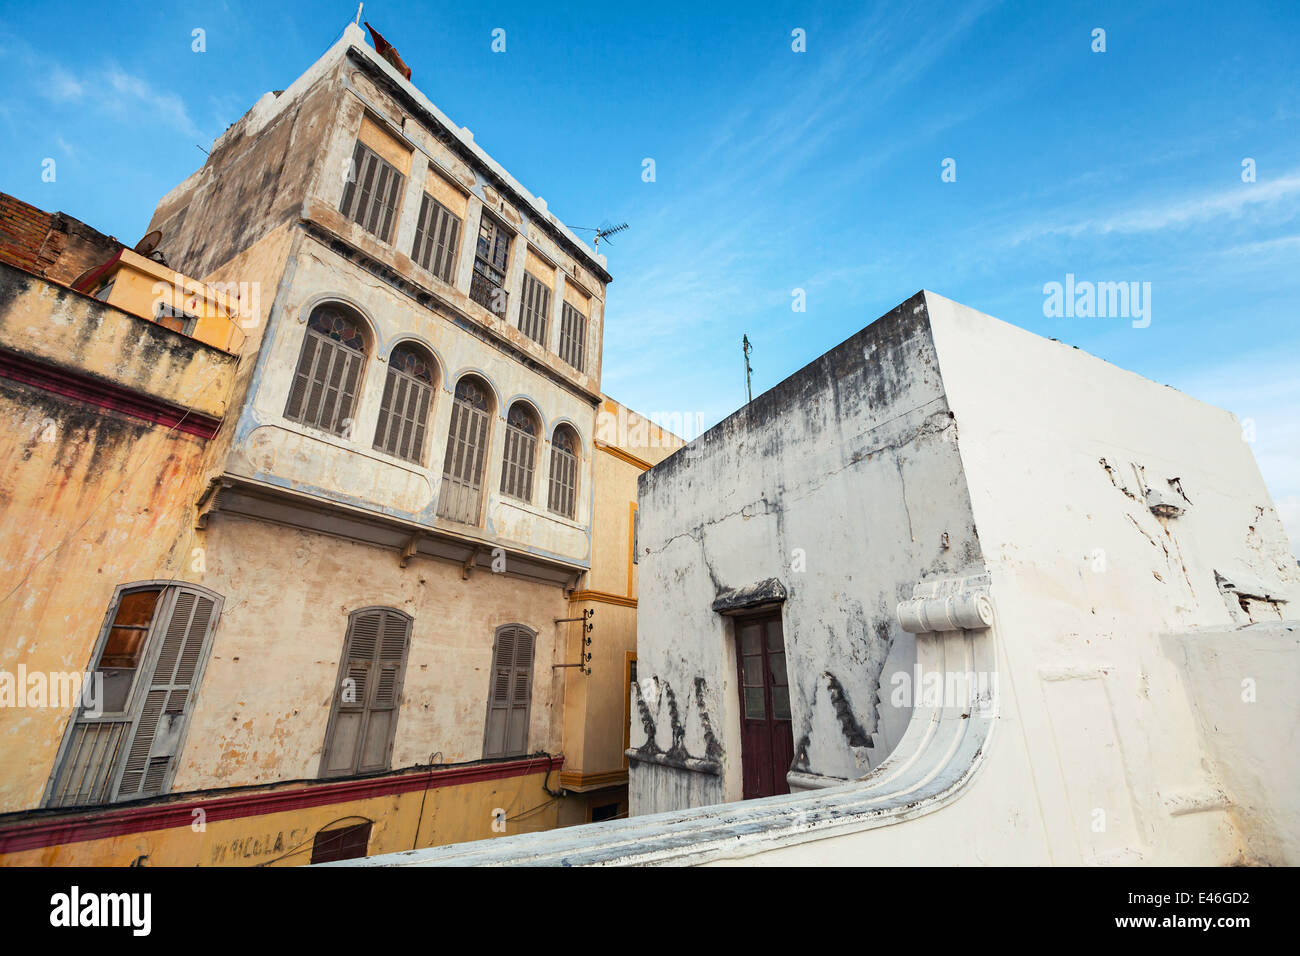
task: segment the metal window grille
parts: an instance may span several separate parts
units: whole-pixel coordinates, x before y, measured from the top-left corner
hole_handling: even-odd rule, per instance
[[[508,303],[508,295],[504,287],[511,239],[509,232],[488,215],[481,215],[470,293],[471,299],[499,316],[505,316]]]

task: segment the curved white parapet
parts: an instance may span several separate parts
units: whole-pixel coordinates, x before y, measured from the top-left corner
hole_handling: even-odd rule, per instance
[[[997,664],[995,619],[987,576],[917,586],[944,607],[932,611],[926,604],[915,621],[932,624],[966,619],[976,623],[972,628],[916,629],[917,658],[920,672],[942,674],[944,687],[953,690],[932,701],[923,696],[915,702],[907,730],[892,754],[875,770],[859,780],[806,793],[800,793],[385,855],[331,864],[341,866],[446,865],[689,865],[742,859],[784,847],[888,827],[926,815],[958,799],[978,773],[988,751],[998,707],[996,683],[973,680],[973,676],[995,674]],[[899,606],[899,617],[911,612],[911,601]],[[899,863],[893,858],[860,862]]]

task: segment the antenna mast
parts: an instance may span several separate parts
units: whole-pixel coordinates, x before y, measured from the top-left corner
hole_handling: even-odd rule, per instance
[[[604,225],[600,227],[571,227],[584,231],[592,231],[595,235],[594,243],[597,254],[599,250],[599,245],[602,238],[607,238],[628,228],[629,224],[625,222],[620,224],[612,226]]]
[[[745,366],[747,397],[747,403],[752,403],[752,393],[751,376],[752,370],[750,365],[749,356],[752,346],[746,334],[743,335],[743,350],[745,361]]]

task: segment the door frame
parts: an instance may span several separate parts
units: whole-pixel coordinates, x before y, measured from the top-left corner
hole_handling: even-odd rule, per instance
[[[747,720],[745,706],[744,656],[742,645],[742,631],[746,626],[756,624],[763,625],[774,620],[780,629],[782,644],[781,652],[785,659],[786,687],[790,686],[789,656],[785,636],[783,605],[777,605],[731,615],[731,650],[735,658],[735,672],[737,679],[737,690],[734,699],[737,705],[738,721],[740,799],[754,799],[758,797],[745,796],[745,724]],[[769,748],[776,718],[768,675],[767,661],[769,652],[766,640],[766,627],[761,627],[760,636],[764,674],[764,700],[766,719],[769,729]],[[774,787],[778,788],[776,793],[789,792],[788,777],[790,766],[779,767],[773,759],[772,771]],[[791,700],[791,715],[783,721],[789,725],[793,752],[793,709]]]

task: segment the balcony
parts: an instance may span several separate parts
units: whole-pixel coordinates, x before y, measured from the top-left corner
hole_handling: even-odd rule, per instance
[[[508,291],[475,269],[471,277],[470,298],[500,318],[504,318],[508,305]]]

